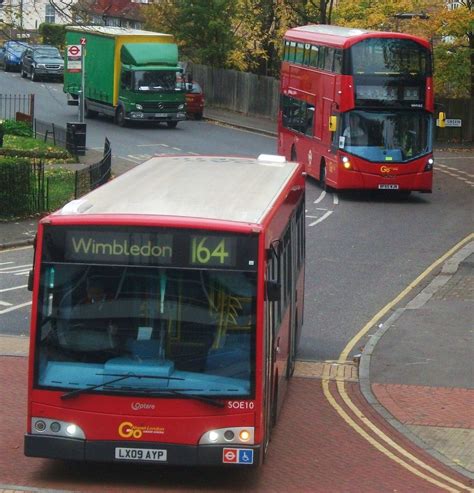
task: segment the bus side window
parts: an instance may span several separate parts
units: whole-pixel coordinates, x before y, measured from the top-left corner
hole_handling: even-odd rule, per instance
[[[283,60],[288,62],[289,58],[290,42],[286,40],[285,40],[284,45],[284,49]]]
[[[325,65],[325,59],[327,51],[327,47],[320,47],[319,49],[318,68],[323,69],[324,69]]]
[[[334,60],[333,71],[336,73],[341,73],[342,71],[342,50],[338,49],[336,49],[334,55]]]
[[[304,47],[303,43],[297,43],[296,50],[296,52],[295,63],[303,64],[304,54]]]
[[[304,46],[304,57],[303,64],[308,66],[311,58],[311,45],[308,43],[307,42]]]
[[[314,113],[315,110],[314,105],[307,104],[306,113],[306,128],[304,133],[308,136],[313,136]]]
[[[311,44],[309,65],[313,67],[317,67],[318,63],[318,58],[319,50],[318,46],[314,45],[312,45]]]
[[[324,66],[324,70],[328,71],[332,71],[333,69],[333,64],[335,49],[333,48],[326,48],[326,54]]]
[[[288,61],[292,62],[293,61],[295,60],[296,52],[296,42],[292,41],[291,41],[289,45],[288,56]]]

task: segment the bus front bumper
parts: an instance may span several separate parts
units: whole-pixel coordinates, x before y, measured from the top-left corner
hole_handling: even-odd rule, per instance
[[[431,193],[432,189],[433,174],[432,171],[412,173],[388,177],[370,173],[349,170],[338,170],[337,187],[332,184],[328,176],[328,185],[338,189],[357,189],[378,190],[415,191]]]
[[[196,446],[158,443],[154,442],[108,441],[92,441],[61,437],[45,436],[39,436],[35,434],[25,434],[24,445],[24,454],[29,457],[39,457],[55,459],[83,461],[143,463],[161,465],[226,465],[255,466],[260,463],[261,446],[257,445],[241,446],[235,447],[231,445],[204,445]]]

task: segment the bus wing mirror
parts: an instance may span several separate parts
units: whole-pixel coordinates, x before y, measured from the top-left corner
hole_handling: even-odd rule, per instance
[[[439,112],[438,116],[438,120],[437,123],[438,127],[443,128],[446,126],[446,114],[443,112]]]
[[[27,288],[29,291],[33,291],[33,285],[34,275],[34,271],[33,269],[29,271],[27,286]]]
[[[273,302],[279,301],[281,294],[281,284],[276,281],[266,281],[266,297],[268,301]]]
[[[329,119],[329,131],[331,132],[335,132],[337,129],[337,116],[330,116]]]

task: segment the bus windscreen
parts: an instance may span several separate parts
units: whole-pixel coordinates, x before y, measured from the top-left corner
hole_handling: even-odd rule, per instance
[[[352,46],[350,50],[352,65],[352,73],[355,75],[361,74],[380,75],[395,75],[430,76],[431,68],[430,54],[428,50],[414,41],[405,39],[375,38],[370,38],[357,43]]]
[[[254,391],[256,300],[256,237],[195,231],[153,230],[100,229],[46,227],[39,293],[36,374],[35,383],[37,387],[67,392],[89,388],[92,392],[173,397],[177,393],[209,397],[252,396]],[[234,268],[241,262],[240,253],[247,255],[247,271]],[[238,245],[243,248],[237,256]]]

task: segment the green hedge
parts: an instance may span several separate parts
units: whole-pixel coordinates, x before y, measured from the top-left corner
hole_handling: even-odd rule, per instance
[[[55,150],[27,149],[13,149],[3,147],[5,148],[0,148],[0,156],[17,157],[25,158],[60,159],[67,159],[72,158],[68,151]]]
[[[32,126],[30,123],[24,122],[18,122],[14,120],[4,120],[2,123],[3,130],[5,135],[15,135],[25,137],[32,137],[33,133]]]

